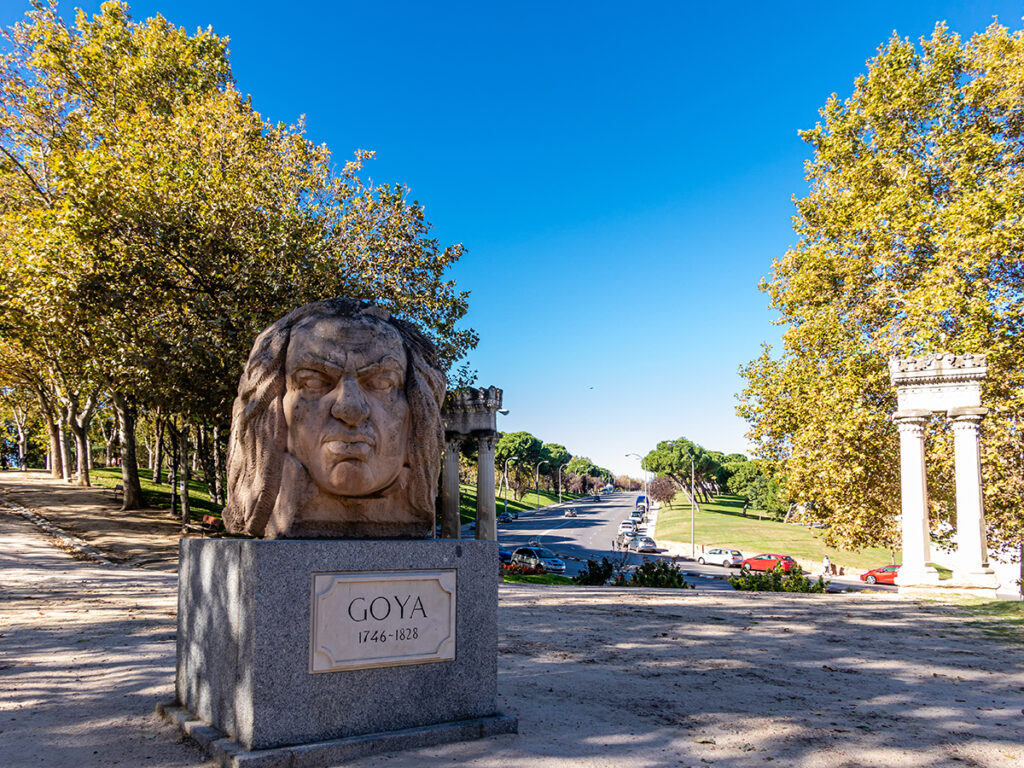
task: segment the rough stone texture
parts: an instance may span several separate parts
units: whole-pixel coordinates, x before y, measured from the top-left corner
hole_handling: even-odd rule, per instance
[[[301,306],[267,328],[257,338],[242,374],[233,408],[228,457],[228,497],[223,519],[228,532],[267,538],[419,538],[434,532],[436,482],[440,469],[443,434],[440,408],[445,394],[445,376],[436,363],[436,349],[411,323],[392,317],[380,307],[348,299],[334,299]]]
[[[494,716],[401,730],[264,750],[246,750],[201,721],[193,720],[187,711],[178,707],[159,705],[158,712],[225,768],[321,768],[368,756],[413,749],[436,746],[515,732],[517,728],[517,718],[500,714]]]
[[[496,714],[496,543],[480,541],[389,541],[188,539],[181,542],[176,691],[180,704],[251,751],[480,718]],[[317,674],[308,673],[312,573],[330,571],[393,571],[455,568],[458,572],[455,661]]]

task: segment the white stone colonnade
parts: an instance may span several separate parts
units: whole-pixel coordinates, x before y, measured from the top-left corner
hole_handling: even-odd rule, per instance
[[[894,358],[889,361],[890,380],[897,389],[898,409],[893,418],[900,435],[902,538],[903,561],[896,582],[902,592],[925,588],[947,587],[974,590],[994,596],[998,583],[989,565],[983,504],[978,431],[987,409],[981,407],[981,383],[988,372],[985,355],[931,355],[919,358]],[[954,436],[957,527],[953,579],[941,582],[932,561],[925,449],[925,433],[928,419],[936,412],[945,413],[952,422]]]
[[[464,388],[452,394],[444,409],[445,445],[442,475],[442,496],[441,537],[459,539],[461,535],[459,488],[459,448],[464,439],[476,439],[478,451],[477,466],[477,516],[476,539],[497,540],[497,529],[495,499],[495,451],[497,438],[496,415],[502,406],[502,390],[492,386],[488,388]]]

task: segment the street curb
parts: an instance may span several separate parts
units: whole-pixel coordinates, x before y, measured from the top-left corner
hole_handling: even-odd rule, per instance
[[[10,509],[36,526],[60,542],[62,546],[82,557],[104,565],[117,567],[118,563],[111,560],[101,552],[83,540],[68,533],[31,510],[16,503],[0,499],[0,504]]]

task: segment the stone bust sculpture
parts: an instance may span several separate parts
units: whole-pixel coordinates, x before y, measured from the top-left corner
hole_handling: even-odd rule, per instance
[[[443,431],[440,410],[445,391],[445,377],[436,367],[434,345],[411,324],[390,316],[384,309],[350,299],[335,299],[303,305],[267,328],[257,337],[241,379],[233,410],[228,456],[228,497],[223,519],[228,532],[268,538],[419,538],[433,531],[436,489],[443,444]]]

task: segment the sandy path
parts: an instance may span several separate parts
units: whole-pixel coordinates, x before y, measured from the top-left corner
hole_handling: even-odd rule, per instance
[[[952,608],[908,602],[883,594],[799,595],[553,588],[507,585],[501,587],[499,676],[500,708],[520,717],[520,734],[362,760],[355,767],[514,766],[764,766],[976,766],[1018,768],[1024,763],[1024,646],[984,635]],[[74,560],[51,546],[22,518],[0,511],[0,767],[199,766],[204,758],[153,715],[155,703],[173,698],[175,575],[157,570],[96,565]]]

